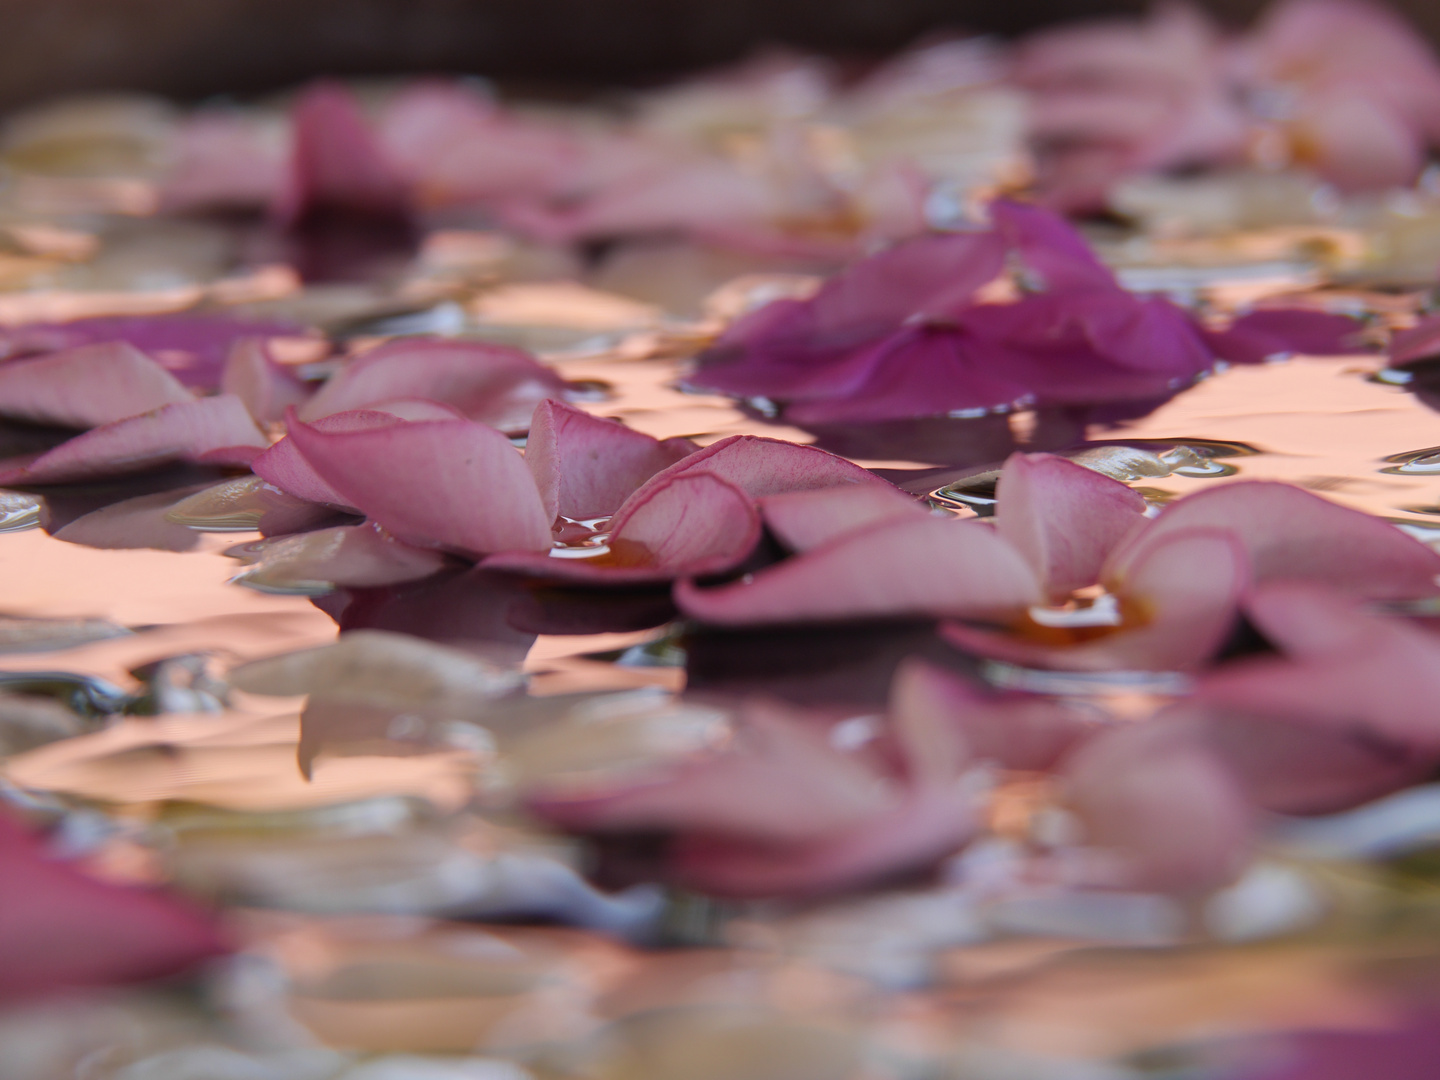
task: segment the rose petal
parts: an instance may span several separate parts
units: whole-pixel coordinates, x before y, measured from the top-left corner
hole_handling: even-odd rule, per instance
[[[227,394],[174,405],[92,429],[33,459],[0,463],[0,485],[50,484],[134,472],[177,461],[197,461],[209,451],[240,446],[262,448],[269,444],[239,400]]]
[[[249,566],[232,580],[255,588],[276,592],[306,591],[318,585],[358,587],[380,586],[424,579],[442,569],[446,561],[440,553],[403,544],[371,523],[355,526],[343,526],[284,537],[266,543]]]
[[[1094,737],[1078,750],[1065,769],[1070,803],[1085,825],[1087,842],[1110,853],[1116,861],[1112,886],[1180,892],[1210,889],[1233,880],[1246,863],[1252,827],[1252,811],[1235,779],[1190,725],[1153,721],[1119,726]]]
[[[418,337],[398,339],[360,354],[320,389],[300,411],[302,419],[309,421],[338,412],[370,407],[382,402],[405,398],[421,398],[450,404],[469,417],[508,431],[525,431],[535,407],[544,399],[562,396],[565,382],[556,374],[517,349],[477,342]]]
[[[537,406],[526,443],[525,456],[552,522],[558,515],[578,522],[611,515],[641,484],[656,473],[695,451],[696,447],[686,439],[660,441],[613,420],[599,418],[549,398]]]
[[[680,474],[702,471],[718,476],[742,489],[754,499],[785,492],[812,490],[854,483],[873,483],[877,480],[873,474],[841,457],[813,447],[758,436],[738,435],[721,440],[690,455],[652,477],[636,494]]]
[[[316,208],[333,209],[375,217],[403,216],[409,212],[409,193],[406,183],[382,149],[356,98],[342,83],[321,80],[301,93],[292,110],[292,143],[289,175],[274,208],[274,215],[282,224],[292,225]]]
[[[1255,581],[1307,581],[1331,585],[1371,599],[1405,599],[1434,595],[1438,591],[1435,579],[1440,570],[1440,555],[1382,520],[1336,504],[1295,486],[1268,481],[1249,481],[1222,485],[1183,498],[1164,509],[1160,517],[1113,553],[1102,576],[1121,587],[1133,562],[1152,545],[1174,530],[1216,527],[1231,531],[1245,547]]]
[[[1440,315],[1420,320],[1413,328],[1395,333],[1390,339],[1390,366],[1401,366],[1418,361],[1432,359],[1440,355]]]
[[[217,929],[198,912],[159,893],[117,886],[95,879],[66,864],[46,857],[37,842],[8,817],[0,817],[0,870],[5,880],[5,899],[0,911],[0,999],[20,1003],[66,988],[129,982],[172,974],[226,951]]]
[[[760,498],[761,513],[768,529],[792,552],[805,552],[857,529],[898,518],[916,518],[929,516],[926,507],[914,498],[887,483],[877,481],[807,491],[789,492]]]
[[[682,575],[708,575],[726,571],[745,559],[759,541],[762,524],[750,498],[736,486],[710,472],[674,476],[631,497],[613,518],[607,553],[588,558],[557,558],[519,552],[494,555],[484,560],[484,568],[511,571],[578,583],[611,584],[638,584],[667,581]]]
[[[1056,455],[1015,453],[1007,459],[998,480],[995,521],[999,534],[1025,556],[1054,599],[1063,599],[1074,591],[1097,583],[1101,568],[1112,549],[1144,520],[1146,505],[1142,496],[1122,483]]]
[[[957,624],[942,627],[943,637],[964,650],[1026,666],[1067,670],[1182,670],[1201,666],[1215,654],[1235,627],[1249,576],[1245,553],[1233,536],[1224,530],[1199,528],[1172,532],[1147,550],[1131,565],[1120,603],[1122,616],[1132,623],[1095,639],[1069,644],[1051,645]]]
[[[297,443],[287,435],[260,454],[249,464],[255,474],[285,493],[310,502],[348,508],[345,498],[321,477],[301,452]],[[392,426],[402,420],[387,410],[351,410],[321,418],[312,425],[318,431],[326,433],[354,432]]]
[[[156,410],[166,405],[192,402],[194,397],[170,373],[135,348],[121,342],[78,347],[36,358],[0,363],[0,414],[37,423],[90,428]]]
[[[1346,316],[1304,309],[1284,310],[1266,310],[1256,311],[1236,319],[1224,331],[1206,331],[1205,338],[1216,355],[1232,363],[1261,363],[1276,357],[1297,354],[1324,356],[1346,355],[1366,351],[1359,339],[1365,324]]]
[[[491,427],[463,420],[404,422],[361,430],[329,432],[298,421],[292,423],[289,437],[313,469],[341,498],[405,542],[475,554],[502,551],[549,551],[551,544],[550,527],[530,472],[507,438]]]
[[[282,419],[287,408],[299,405],[309,397],[309,388],[287,370],[272,360],[263,339],[246,339],[237,342],[230,351],[220,382],[222,392],[238,397],[258,422],[269,423]]]
[[[1097,258],[1087,242],[1065,218],[1039,206],[1001,199],[990,204],[989,211],[997,230],[1028,269],[1039,278],[1042,288],[1050,291],[1116,287],[1115,277]]]
[[[819,547],[756,573],[746,582],[704,589],[687,580],[676,583],[676,601],[685,613],[704,621],[722,625],[909,615],[1013,616],[1041,598],[1038,582],[1022,556],[984,524],[927,518],[890,520],[849,533]]]

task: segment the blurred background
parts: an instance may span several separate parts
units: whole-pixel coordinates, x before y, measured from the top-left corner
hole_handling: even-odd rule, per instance
[[[863,60],[893,51],[928,33],[948,29],[1009,35],[1063,20],[1144,10],[1140,0],[558,0],[0,0],[0,109],[63,93],[95,89],[132,89],[196,99],[218,94],[254,94],[284,87],[318,74],[373,75],[436,72],[478,74],[549,87],[603,83],[639,85],[697,67],[733,60],[763,45],[776,43]],[[1210,0],[1202,5],[1227,24],[1243,26],[1263,7],[1262,0]],[[1434,40],[1440,40],[1440,7],[1431,0],[1399,0],[1396,5]]]

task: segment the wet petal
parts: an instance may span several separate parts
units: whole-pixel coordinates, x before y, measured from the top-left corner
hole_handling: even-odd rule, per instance
[[[155,410],[166,405],[192,402],[194,398],[170,373],[135,348],[120,342],[77,347],[37,358],[12,361],[0,365],[0,414],[37,423],[91,428]]]
[[[1054,597],[1061,598],[1098,581],[1101,568],[1109,554],[1126,535],[1144,521],[1145,499],[1126,485],[1054,454],[1016,454],[1007,459],[997,485],[996,525],[1000,535],[1024,555]]]
[[[979,618],[1016,614],[1040,599],[1039,583],[1021,555],[984,524],[928,518],[891,520],[846,535],[753,575],[748,581],[706,589],[685,580],[676,585],[676,601],[689,616],[719,624],[798,622],[903,615],[960,615]]]
[[[1246,863],[1253,814],[1235,779],[1191,727],[1175,723],[1152,722],[1118,726],[1085,743],[1065,768],[1070,803],[1085,824],[1087,841],[1115,857],[1113,886],[1180,892],[1210,889],[1233,880]]]
[[[236,343],[227,359],[220,383],[222,392],[239,397],[255,419],[264,424],[282,419],[287,408],[299,405],[308,398],[310,391],[304,384],[271,358],[263,341],[259,339],[248,339]]]
[[[349,507],[344,497],[320,477],[301,452],[295,440],[287,435],[256,457],[250,466],[257,476],[289,495],[309,502],[342,507]],[[321,418],[312,425],[315,430],[326,434],[369,430],[392,426],[401,421],[394,414],[384,410],[373,409],[348,411]]]
[[[753,435],[737,435],[721,440],[690,455],[651,478],[640,490],[663,483],[673,476],[700,471],[711,473],[739,487],[753,498],[793,491],[805,491],[853,483],[875,483],[873,474],[841,457],[813,447]]]
[[[676,475],[633,496],[612,519],[606,553],[586,558],[561,558],[517,552],[491,556],[482,563],[486,569],[507,570],[580,583],[611,584],[636,584],[667,581],[682,575],[702,576],[726,571],[747,557],[760,539],[761,521],[751,499],[734,485],[712,474],[700,472]]]
[[[599,418],[549,398],[537,406],[526,443],[525,456],[551,521],[558,515],[577,521],[610,516],[644,481],[697,449],[686,439],[660,441],[613,420]]]
[[[363,587],[388,585],[423,579],[442,569],[446,561],[440,553],[403,544],[371,523],[312,531],[265,542],[247,568],[231,580],[263,591],[307,593],[324,591],[333,586]]]
[[[1274,357],[1295,354],[1322,356],[1343,355],[1367,351],[1359,339],[1365,324],[1347,316],[1302,309],[1262,309],[1235,319],[1225,330],[1206,332],[1205,338],[1217,356],[1232,363],[1261,363]]]
[[[423,398],[450,404],[471,418],[508,431],[524,431],[529,425],[533,411],[542,399],[563,397],[564,380],[520,350],[480,342],[435,338],[402,338],[366,351],[351,361],[300,410],[302,419],[309,421],[338,412],[375,406],[379,403],[404,398]]]
[[[222,395],[164,407],[155,411],[95,428],[33,459],[0,463],[0,484],[49,484],[134,472],[177,461],[198,461],[209,452],[236,447],[263,448],[269,444],[237,397]]]
[[[290,439],[316,473],[349,505],[355,506],[387,531],[408,542],[474,554],[503,551],[549,551],[551,544],[550,526],[531,474],[509,440],[494,428],[464,420],[404,422],[358,430],[328,432],[298,421],[291,424]]]
[[[878,481],[871,483],[858,483],[809,491],[789,492],[763,497],[760,502],[762,516],[768,529],[792,552],[804,552],[857,529],[898,518],[915,518],[929,516],[926,507],[914,498],[887,483]]]
[[[196,911],[162,894],[105,883],[61,862],[46,857],[37,841],[7,817],[0,819],[0,865],[5,881],[5,917],[0,928],[0,998],[18,1003],[66,988],[107,985],[153,978],[174,973],[226,951],[217,929]]]
[[[1222,528],[1233,533],[1245,547],[1255,581],[1306,581],[1330,585],[1370,599],[1403,599],[1434,595],[1438,591],[1435,579],[1440,570],[1440,555],[1381,519],[1336,504],[1291,485],[1260,480],[1221,485],[1183,498],[1166,508],[1158,519],[1114,552],[1103,574],[1107,582],[1123,583],[1133,563],[1151,546],[1176,529]]]

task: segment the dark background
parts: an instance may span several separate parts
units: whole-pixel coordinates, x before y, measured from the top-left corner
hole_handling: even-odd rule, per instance
[[[643,84],[683,71],[735,59],[764,43],[780,43],[861,59],[895,50],[927,32],[949,28],[1014,35],[1042,24],[1101,14],[1142,10],[1142,0],[0,0],[0,109],[64,92],[94,89],[147,89],[193,100],[220,93],[247,95],[277,89],[319,74],[354,75],[445,71],[552,85]],[[1205,5],[1228,25],[1244,25],[1264,4],[1264,0],[1211,0]],[[1440,38],[1440,2],[1408,0],[1400,5],[1435,40]]]

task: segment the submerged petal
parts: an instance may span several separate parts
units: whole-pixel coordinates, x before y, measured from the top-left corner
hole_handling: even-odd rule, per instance
[[[361,525],[336,527],[281,537],[258,545],[248,567],[231,580],[263,591],[308,593],[324,591],[330,587],[373,587],[419,580],[430,576],[444,567],[446,559],[436,551],[405,545],[370,523]]]

